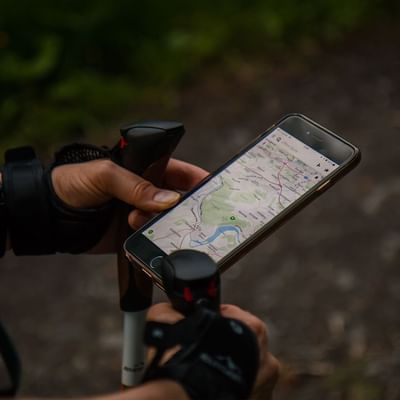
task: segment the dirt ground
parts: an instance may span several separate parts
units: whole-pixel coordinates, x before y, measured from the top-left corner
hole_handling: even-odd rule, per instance
[[[358,168],[235,265],[223,277],[224,301],[236,303],[262,317],[268,323],[271,349],[283,363],[282,378],[277,390],[276,399],[348,399],[353,400],[400,399],[400,269],[400,32],[395,29],[381,28],[355,36],[335,48],[321,49],[312,60],[291,62],[289,55],[264,62],[244,62],[237,68],[213,68],[181,92],[175,117],[185,122],[187,133],[176,155],[211,170],[217,167],[251,139],[289,112],[302,112],[360,146],[364,158]],[[115,260],[113,256],[64,256],[19,258],[7,254],[0,267],[0,316],[14,337],[24,363],[24,376],[21,394],[32,396],[68,396],[91,395],[119,389],[121,331],[121,315],[119,311]]]

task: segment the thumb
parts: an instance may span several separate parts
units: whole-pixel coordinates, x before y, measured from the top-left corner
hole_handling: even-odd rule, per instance
[[[150,182],[131,172],[111,162],[103,169],[102,179],[104,187],[109,195],[125,202],[135,207],[144,211],[157,212],[170,208],[178,202],[180,198],[180,194],[174,191],[166,190],[158,188]]]

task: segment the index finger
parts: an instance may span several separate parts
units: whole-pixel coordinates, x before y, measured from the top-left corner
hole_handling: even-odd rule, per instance
[[[152,306],[149,310],[147,315],[147,319],[151,321],[168,323],[171,324],[175,323],[183,319],[184,317],[183,315],[175,310],[170,303],[159,303]]]
[[[203,169],[199,167],[189,163],[179,160],[171,159],[168,164],[166,170],[164,181],[166,187],[171,189],[178,190],[186,191],[191,189],[209,175],[209,173]]]

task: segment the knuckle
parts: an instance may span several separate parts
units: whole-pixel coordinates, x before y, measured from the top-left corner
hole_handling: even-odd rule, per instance
[[[157,318],[160,314],[164,314],[171,311],[170,309],[170,305],[167,303],[157,303],[159,304],[152,305],[149,310],[147,316],[148,319],[151,320],[156,320]]]
[[[105,181],[107,182],[111,179],[112,179],[114,171],[116,166],[115,163],[110,160],[106,159],[107,160],[103,160],[99,161],[97,167],[96,165],[98,175]]]
[[[146,192],[150,191],[153,186],[151,183],[145,180],[141,180],[132,186],[130,188],[129,198],[131,198],[133,202],[136,202],[140,200],[146,193]]]
[[[231,314],[237,313],[238,310],[240,310],[239,307],[231,304],[225,304],[221,305],[221,312],[222,312],[228,315],[233,315]]]
[[[149,311],[147,315],[148,320],[160,322],[172,324],[185,317],[179,313],[175,310],[173,308],[170,303],[160,303],[152,306]]]
[[[250,327],[255,333],[258,337],[267,337],[268,335],[268,330],[266,324],[261,320],[255,316],[250,314],[248,319],[248,323]]]

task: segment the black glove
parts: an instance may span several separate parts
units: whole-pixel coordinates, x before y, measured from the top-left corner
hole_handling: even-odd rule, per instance
[[[146,327],[145,340],[146,344],[157,349],[156,356],[146,371],[143,382],[159,379],[171,379],[180,382],[192,400],[241,400],[249,397],[256,378],[259,365],[259,350],[255,334],[245,325],[240,321],[223,317],[213,311],[200,308],[196,313],[173,325],[149,321]],[[178,344],[181,348],[169,361],[162,365],[159,364],[164,352]]]
[[[111,158],[112,154],[111,150],[90,145],[73,144],[65,147],[56,153],[54,161],[46,170],[36,156],[34,151],[30,146],[7,151],[5,155],[5,164],[2,171],[3,177],[3,223],[9,233],[13,249],[16,255],[31,255],[52,254],[56,252],[79,253],[87,251],[96,245],[103,236],[109,224],[113,214],[113,201],[101,207],[88,209],[75,209],[67,206],[58,198],[53,189],[51,177],[51,172],[54,167],[65,164],[78,163],[104,158]]]

